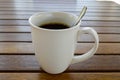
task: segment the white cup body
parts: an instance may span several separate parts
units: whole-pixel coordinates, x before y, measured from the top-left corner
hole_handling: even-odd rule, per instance
[[[76,43],[77,36],[76,36],[79,29],[79,25],[75,26],[71,26],[77,18],[78,17],[74,15],[69,13],[61,12],[50,12],[46,13],[42,12],[43,13],[37,13],[30,17],[29,22],[32,28],[31,27],[32,33],[32,38],[33,44],[35,51],[35,55],[41,66],[43,70],[44,70],[49,73],[55,74],[63,72],[70,64],[74,54]],[[39,26],[46,23],[52,23],[54,22],[66,24],[70,26],[70,28],[64,29],[55,30],[39,28],[38,26]]]

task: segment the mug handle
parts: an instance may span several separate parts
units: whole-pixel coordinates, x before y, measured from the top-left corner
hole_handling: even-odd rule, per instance
[[[92,49],[90,50],[86,53],[79,56],[74,56],[71,63],[72,64],[84,61],[90,58],[94,55],[97,50],[99,44],[99,40],[97,32],[93,29],[89,27],[84,27],[86,28],[82,28],[77,32],[80,33],[84,34],[83,33],[85,34],[86,33],[90,34],[94,37],[95,43]],[[77,37],[78,37],[78,36],[77,35]]]

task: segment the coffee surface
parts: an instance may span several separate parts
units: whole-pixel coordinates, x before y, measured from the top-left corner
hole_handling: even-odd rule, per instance
[[[61,29],[66,29],[70,27],[64,24],[58,23],[47,23],[49,24],[44,24],[38,27],[41,27],[39,28],[52,29],[56,30]]]

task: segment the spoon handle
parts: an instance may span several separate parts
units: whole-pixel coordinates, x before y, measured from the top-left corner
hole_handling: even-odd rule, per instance
[[[74,25],[77,25],[81,19],[82,19],[86,12],[87,8],[85,5],[82,10],[79,15],[79,16]]]

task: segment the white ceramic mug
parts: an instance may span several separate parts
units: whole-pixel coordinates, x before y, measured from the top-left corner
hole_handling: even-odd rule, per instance
[[[95,30],[89,27],[80,28],[80,25],[81,21],[78,25],[74,26],[70,26],[77,20],[78,16],[75,15],[70,13],[64,12],[40,12],[33,15],[29,18],[29,22],[31,26],[31,30],[33,44],[35,51],[35,55],[43,70],[49,73],[53,74],[57,74],[62,72],[66,70],[70,64],[81,62],[88,59],[94,55],[98,47],[99,41],[98,36]],[[84,33],[87,33],[92,35],[94,37],[95,41],[95,43],[92,49],[86,53],[82,55],[76,56],[74,56],[75,48],[76,48],[77,38],[81,36],[77,36]],[[38,27],[39,26],[46,23],[54,23],[52,22],[63,23],[69,25],[70,27],[66,29],[52,30],[54,29],[46,29]]]

